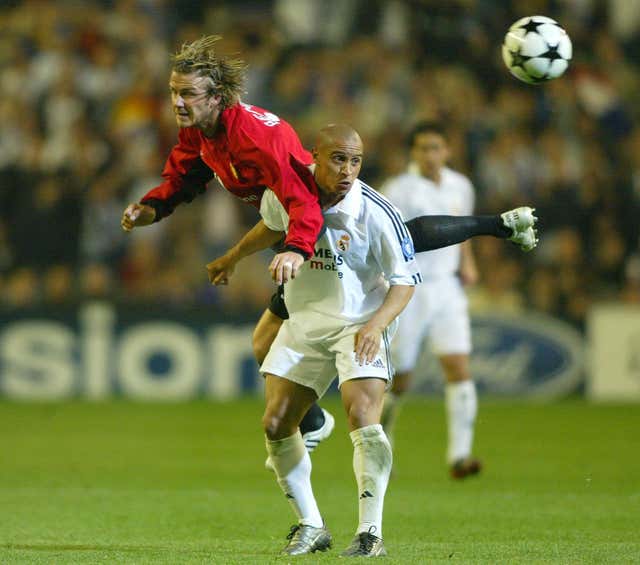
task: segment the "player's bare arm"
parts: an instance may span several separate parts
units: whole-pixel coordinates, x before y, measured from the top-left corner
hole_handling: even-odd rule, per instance
[[[215,259],[206,266],[210,282],[215,285],[224,285],[228,284],[228,280],[232,275],[238,262],[244,258],[264,249],[271,247],[280,241],[284,235],[282,232],[271,230],[265,225],[263,220],[260,220],[247,234],[221,257]]]
[[[356,359],[360,364],[368,364],[372,362],[379,350],[383,331],[387,328],[395,318],[399,315],[409,302],[414,293],[415,287],[407,285],[392,285],[388,291],[384,301],[380,307],[371,318],[356,334],[354,348]]]
[[[121,225],[124,231],[130,232],[135,227],[147,226],[154,222],[156,214],[155,209],[150,206],[143,204],[132,203],[127,206],[123,213],[121,221]]]
[[[461,248],[459,271],[460,281],[466,286],[473,286],[478,282],[479,276],[478,271],[473,252],[471,241],[466,241],[461,244]]]

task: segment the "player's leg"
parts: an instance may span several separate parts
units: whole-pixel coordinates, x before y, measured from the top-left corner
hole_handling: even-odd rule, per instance
[[[260,318],[254,330],[252,338],[253,351],[258,364],[262,364],[284,320],[280,317],[273,313],[270,309],[266,309]]]
[[[385,393],[383,410],[381,417],[381,424],[392,446],[394,445],[395,435],[395,427],[404,399],[405,394],[410,388],[413,376],[412,371],[395,372],[392,385],[389,390]]]
[[[296,515],[297,523],[292,527],[283,553],[295,555],[327,550],[331,544],[331,536],[326,529],[314,496],[311,483],[311,474],[312,464],[299,429],[299,424],[304,414],[317,398],[314,390],[283,378],[266,373],[265,388],[266,403],[263,421],[268,456],[280,486]]]
[[[392,377],[389,343],[397,326],[395,322],[384,331],[378,353],[370,364],[360,365],[354,358],[354,338],[360,326],[353,326],[350,332],[345,332],[331,348],[336,354],[336,362],[342,399],[347,416],[353,448],[353,467],[358,488],[359,518],[356,534],[348,548],[343,552],[342,556],[380,556],[386,554],[382,538],[382,517],[384,498],[392,466],[392,449],[380,422],[380,418],[384,401],[384,392]]]
[[[534,209],[527,207],[520,207],[495,216],[420,216],[407,221],[406,225],[411,235],[416,253],[432,250],[462,242],[472,237],[483,235],[487,235],[510,240],[517,244],[525,251],[533,249],[537,244],[537,236],[534,228],[537,218],[533,213]]]
[[[259,366],[263,362],[284,320],[289,318],[284,301],[283,287],[281,286],[273,296],[269,305],[258,322],[253,333],[253,351]],[[333,416],[314,402],[304,416],[300,424],[300,428],[307,450],[311,453],[318,445],[322,441],[330,436],[333,430],[335,423]],[[267,460],[266,467],[270,468]]]
[[[440,363],[446,380],[445,395],[448,431],[448,441],[447,458],[452,478],[464,478],[468,476],[477,474],[481,469],[481,462],[472,456],[472,450],[474,431],[474,427],[477,411],[477,398],[475,386],[469,371],[469,356],[465,354],[448,354],[439,356]]]
[[[394,433],[395,425],[401,410],[405,395],[410,387],[414,370],[421,352],[430,323],[429,302],[430,287],[428,281],[416,287],[415,292],[410,304],[400,315],[398,321],[398,329],[391,345],[391,356],[395,374],[391,386],[385,395],[381,423],[392,445],[394,444]]]
[[[379,378],[358,378],[345,381],[342,383],[340,388],[342,401],[346,412],[349,429],[352,431],[379,424],[381,415],[386,381]]]
[[[384,498],[392,466],[392,449],[380,423],[386,381],[379,378],[358,378],[341,382],[341,394],[348,420],[354,450],[353,457],[353,467],[358,487],[359,507],[359,521],[355,536],[351,544],[341,555],[345,556],[376,556],[387,555],[382,539],[382,519]]]
[[[265,374],[265,394],[266,402],[263,420],[268,456],[280,486],[297,516],[297,523],[292,527],[283,553],[293,555],[324,551],[331,546],[331,535],[325,527],[314,497],[311,485],[311,459],[305,447],[299,428],[300,422],[308,408],[326,391],[335,375],[335,365],[325,352],[306,343],[284,321],[261,367],[261,371]]]
[[[452,478],[461,478],[478,473],[481,468],[480,461],[472,457],[472,451],[475,421],[477,412],[477,398],[475,386],[470,373],[469,356],[472,348],[471,341],[471,326],[468,311],[468,301],[461,284],[457,279],[442,282],[438,291],[443,301],[434,318],[429,335],[433,349],[439,360],[445,377],[445,403],[448,433],[447,461]]]
[[[265,378],[265,409],[263,417],[263,426],[267,440],[277,441],[299,432],[299,424],[308,407],[318,398],[314,390],[284,378],[267,374]]]

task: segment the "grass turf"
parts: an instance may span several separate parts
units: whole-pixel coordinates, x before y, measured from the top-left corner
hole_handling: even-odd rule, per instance
[[[30,405],[0,402],[0,563],[283,563],[290,560],[276,555],[294,518],[271,473],[264,471],[264,448],[260,427],[261,401],[253,399],[223,404],[144,405],[134,403]],[[405,405],[398,426],[394,474],[386,498],[384,532],[390,563],[640,563],[640,409],[635,406],[593,406],[581,401],[568,401],[552,405],[482,401],[478,423],[476,449],[487,465],[481,477],[459,482],[449,480],[444,466],[445,428],[443,407],[440,402],[414,400]],[[314,453],[314,490],[324,516],[334,536],[334,550],[295,561],[332,563],[352,538],[357,518],[357,495],[351,468],[351,449],[341,408],[335,398],[322,403],[337,415],[335,435]]]

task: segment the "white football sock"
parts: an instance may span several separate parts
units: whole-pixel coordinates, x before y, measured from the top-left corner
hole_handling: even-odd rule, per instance
[[[299,429],[295,434],[281,440],[272,441],[266,438],[266,448],[277,477],[277,481],[290,503],[297,517],[300,524],[316,527],[322,527],[323,521],[313,494],[311,483],[311,472],[312,466],[310,457],[305,446]]]
[[[445,392],[448,426],[448,441],[447,460],[448,464],[452,464],[456,461],[471,456],[475,421],[477,410],[477,399],[475,383],[471,380],[446,384]]]
[[[353,465],[358,487],[359,505],[359,523],[356,533],[371,531],[376,537],[382,537],[382,518],[384,498],[392,465],[392,450],[389,442],[380,424],[374,424],[352,431],[350,435],[354,448]]]

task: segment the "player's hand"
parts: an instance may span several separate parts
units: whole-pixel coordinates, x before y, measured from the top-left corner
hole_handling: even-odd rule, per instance
[[[129,232],[135,227],[150,225],[155,220],[155,209],[148,205],[131,203],[127,207],[122,214],[121,225],[123,230]]]
[[[361,365],[366,364],[371,364],[379,351],[384,328],[366,324],[355,334],[355,340],[354,349],[356,361]]]
[[[228,280],[232,275],[235,269],[237,262],[235,258],[231,254],[227,253],[221,257],[215,259],[211,262],[207,264],[206,268],[208,273],[209,281],[214,285],[228,285]]]
[[[278,285],[283,284],[296,277],[300,268],[304,262],[304,257],[299,253],[292,251],[285,251],[287,252],[278,253],[273,259],[269,267],[272,278]]]

